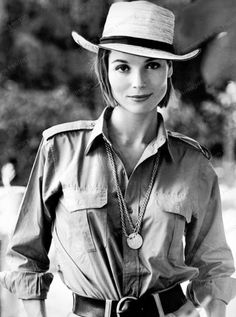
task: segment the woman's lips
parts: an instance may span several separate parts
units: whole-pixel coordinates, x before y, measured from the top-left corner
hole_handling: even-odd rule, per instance
[[[139,102],[147,100],[152,94],[152,93],[150,94],[135,95],[130,95],[127,97],[135,101],[141,101]]]

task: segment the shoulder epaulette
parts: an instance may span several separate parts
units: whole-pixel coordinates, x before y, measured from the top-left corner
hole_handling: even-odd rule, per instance
[[[56,125],[51,127],[47,129],[42,133],[45,140],[47,140],[52,137],[58,134],[71,131],[82,130],[87,130],[93,129],[94,125],[95,125],[95,121],[89,120],[90,121],[85,120],[81,120],[79,121],[69,122],[61,124]]]
[[[200,151],[209,161],[211,158],[211,154],[207,148],[195,140],[180,133],[176,132],[168,131],[168,136],[171,136],[175,138],[179,139],[189,145],[193,147],[197,150]]]

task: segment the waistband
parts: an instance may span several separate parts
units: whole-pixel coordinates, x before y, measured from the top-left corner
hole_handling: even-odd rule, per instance
[[[150,294],[145,294],[138,298],[131,296],[126,296],[120,299],[119,301],[115,300],[103,300],[80,296],[80,295],[73,293],[73,310],[72,310],[74,314],[86,317],[155,317],[161,317],[169,313],[171,313],[177,310],[187,302],[186,298],[184,294],[180,285],[175,286],[166,290]]]

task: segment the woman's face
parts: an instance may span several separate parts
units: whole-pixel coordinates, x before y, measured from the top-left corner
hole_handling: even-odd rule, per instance
[[[172,68],[171,64],[168,64],[166,60],[156,59],[138,56],[115,51],[111,51],[108,60],[108,77],[114,99],[118,102],[118,105],[133,113],[145,113],[154,110],[165,95],[167,88],[167,78],[172,75]]]

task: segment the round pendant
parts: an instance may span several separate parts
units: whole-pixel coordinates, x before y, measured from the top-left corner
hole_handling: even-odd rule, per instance
[[[142,236],[138,233],[131,233],[127,238],[127,242],[128,246],[132,249],[138,249],[142,246],[143,242],[143,240]]]

